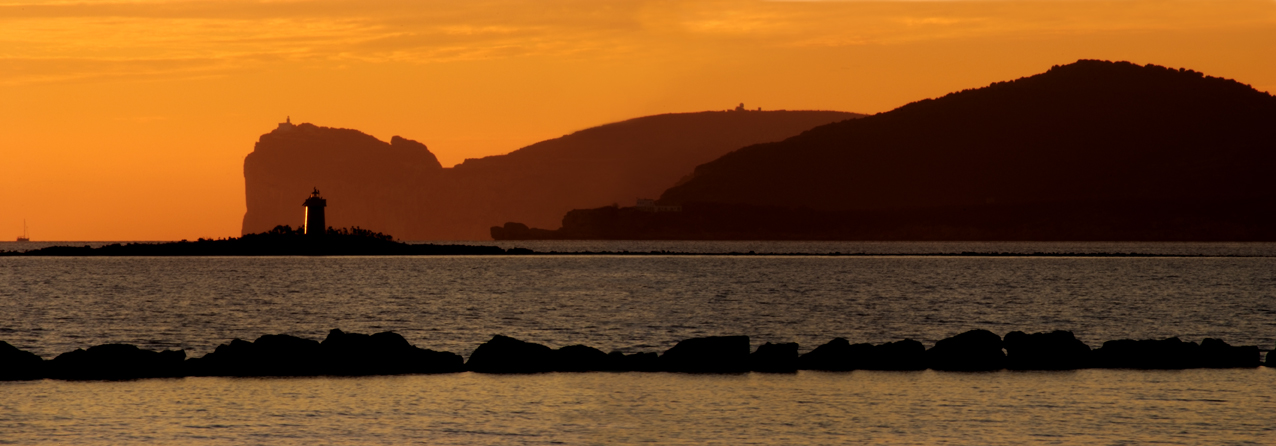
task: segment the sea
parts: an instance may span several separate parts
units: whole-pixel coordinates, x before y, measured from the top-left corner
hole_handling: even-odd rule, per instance
[[[715,335],[749,335],[754,347],[766,342],[798,342],[803,353],[836,337],[871,344],[912,338],[926,345],[970,329],[998,332],[1068,330],[1094,348],[1112,339],[1215,338],[1234,344],[1276,348],[1276,243],[1205,243],[505,241],[464,243],[535,249],[543,255],[367,257],[0,257],[0,340],[48,358],[78,348],[119,341],[151,349],[182,349],[195,358],[233,340],[282,333],[320,340],[333,328],[360,333],[395,331],[417,346],[467,355],[496,333],[556,347],[583,343],[606,351],[661,352],[683,339]],[[1159,371],[1089,370],[1054,372],[800,372],[793,374],[554,373],[527,375],[456,374],[347,378],[190,378],[103,382],[29,381],[0,383],[0,444],[587,444],[758,444],[1276,444],[1276,368]],[[0,251],[35,249],[50,243],[0,243]],[[60,242],[69,245],[101,245],[105,242]]]

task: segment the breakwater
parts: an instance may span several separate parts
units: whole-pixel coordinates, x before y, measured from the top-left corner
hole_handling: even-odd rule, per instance
[[[476,348],[466,362],[461,355],[415,347],[397,333],[356,334],[333,329],[322,342],[283,334],[264,335],[252,342],[236,339],[199,358],[187,358],[183,350],[152,351],[126,344],[106,344],[67,352],[48,360],[0,341],[0,380],[60,379],[65,380],[118,380],[196,376],[249,377],[284,376],[360,376],[473,372],[500,374],[563,372],[790,373],[800,370],[842,371],[863,370],[917,371],[1075,370],[1088,368],[1170,370],[1175,369],[1260,367],[1263,363],[1258,346],[1233,346],[1221,340],[1208,338],[1199,343],[1172,338],[1156,340],[1113,340],[1093,349],[1067,331],[1035,333],[1011,332],[1003,337],[986,330],[973,330],[940,340],[928,350],[920,342],[908,339],[875,345],[836,338],[802,355],[797,343],[766,343],[751,351],[749,336],[720,336],[685,339],[664,352],[608,353],[582,344],[556,348],[498,335]],[[1266,366],[1276,366],[1270,357]]]

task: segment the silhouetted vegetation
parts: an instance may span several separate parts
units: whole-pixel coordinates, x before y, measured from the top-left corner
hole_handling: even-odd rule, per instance
[[[336,229],[329,228],[323,237],[307,237],[301,228],[294,229],[286,225],[279,225],[266,232],[246,235],[238,238],[200,239],[193,242],[185,241],[162,243],[142,243],[112,244],[96,248],[88,247],[57,246],[22,252],[5,252],[0,255],[53,256],[268,256],[291,255],[446,255],[505,254],[507,250],[490,246],[411,244],[396,242],[392,236],[356,227]]]

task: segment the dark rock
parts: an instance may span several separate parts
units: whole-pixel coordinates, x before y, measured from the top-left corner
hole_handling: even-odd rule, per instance
[[[265,335],[250,343],[239,339],[232,340],[230,344],[219,345],[212,353],[187,362],[187,374],[194,376],[315,376],[324,374],[320,345],[317,341],[282,335]]]
[[[1001,337],[987,330],[973,330],[948,338],[938,341],[935,346],[926,351],[926,359],[928,367],[935,370],[952,371],[986,371],[999,370],[1005,367],[1005,355],[1002,349],[1002,341]]]
[[[926,351],[922,343],[911,339],[907,339],[899,341],[887,343],[872,347],[867,353],[865,358],[859,367],[866,370],[910,371],[926,369]],[[869,344],[856,344],[860,346]]]
[[[186,375],[191,376],[244,376],[248,373],[249,364],[254,356],[252,343],[239,339],[234,339],[228,344],[223,344],[216,347],[214,351],[207,354],[202,357],[189,359],[185,365]]]
[[[270,375],[285,375],[308,376],[322,374],[319,342],[288,335],[279,334],[260,336],[253,344],[264,357]]]
[[[925,348],[920,342],[909,339],[874,346],[866,343],[850,344],[845,338],[837,338],[803,355],[799,360],[799,368],[806,370],[840,371],[861,370],[888,370],[897,371],[922,370],[926,369]]]
[[[1221,340],[1212,338],[1205,338],[1200,345],[1200,366],[1207,368],[1244,368],[1257,367],[1261,365],[1259,350],[1257,346],[1232,346]]]
[[[584,372],[608,370],[610,366],[610,361],[607,354],[595,348],[582,345],[573,345],[560,348],[553,351],[553,358],[554,370],[565,372]]]
[[[392,332],[384,332],[371,335],[348,333],[334,328],[320,345],[324,374],[352,376],[409,374],[444,373],[464,371],[463,357],[454,353],[434,351],[413,346],[400,335]]]
[[[1091,348],[1074,337],[1073,332],[1056,330],[1048,333],[1026,334],[1020,331],[1015,331],[1006,335],[1003,341],[1007,355],[1006,364],[1008,369],[1017,370],[1071,370],[1089,367],[1091,360]]]
[[[659,371],[659,357],[656,353],[650,352],[644,352],[629,354],[627,355],[618,351],[613,351],[607,355],[607,371],[624,372],[650,372]]]
[[[789,343],[773,344],[768,342],[759,347],[756,351],[749,356],[750,369],[755,372],[778,373],[793,373],[797,371],[799,357],[798,352],[799,347],[797,343]]]
[[[40,379],[44,377],[45,361],[39,356],[33,353],[21,350],[3,341],[0,341],[0,381]]]
[[[467,370],[482,373],[534,373],[549,372],[554,370],[554,351],[547,346],[522,341],[501,335],[495,335],[492,339],[478,347],[471,355],[466,365]]]
[[[167,350],[159,352],[141,349],[134,345],[122,344],[106,344],[83,349],[79,349],[59,355],[49,363],[48,374],[50,378],[72,380],[122,380],[163,377],[176,377],[184,375],[182,368],[186,353],[182,350],[173,351]]]
[[[744,373],[749,371],[750,344],[748,336],[715,336],[683,340],[660,356],[660,369],[665,371],[691,373]]]
[[[852,345],[844,338],[839,337],[817,347],[813,350],[800,356],[798,360],[798,368],[805,370],[840,371],[848,371],[856,369],[861,361],[859,359],[868,353],[872,346],[868,344],[858,344]]]
[[[1163,340],[1114,340],[1105,342],[1102,347],[1093,351],[1094,367],[1099,368],[1162,369],[1181,369],[1201,367],[1200,346],[1193,342],[1183,342],[1177,336]]]

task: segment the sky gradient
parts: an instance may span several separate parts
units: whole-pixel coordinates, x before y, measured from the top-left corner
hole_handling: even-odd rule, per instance
[[[1130,61],[1188,68],[1237,80],[1272,93],[1276,85],[1276,1],[1069,1],[821,2],[588,0],[490,1],[91,1],[0,2],[0,237],[11,241],[27,218],[33,240],[169,240],[238,235],[244,208],[242,164],[257,138],[291,115],[293,122],[359,129],[386,141],[395,134],[427,144],[446,167],[468,158],[502,153],[591,126],[650,114],[726,109],[741,103],[766,109],[820,109],[870,113],[886,111],[912,101],[1028,75],[1083,58]]]

